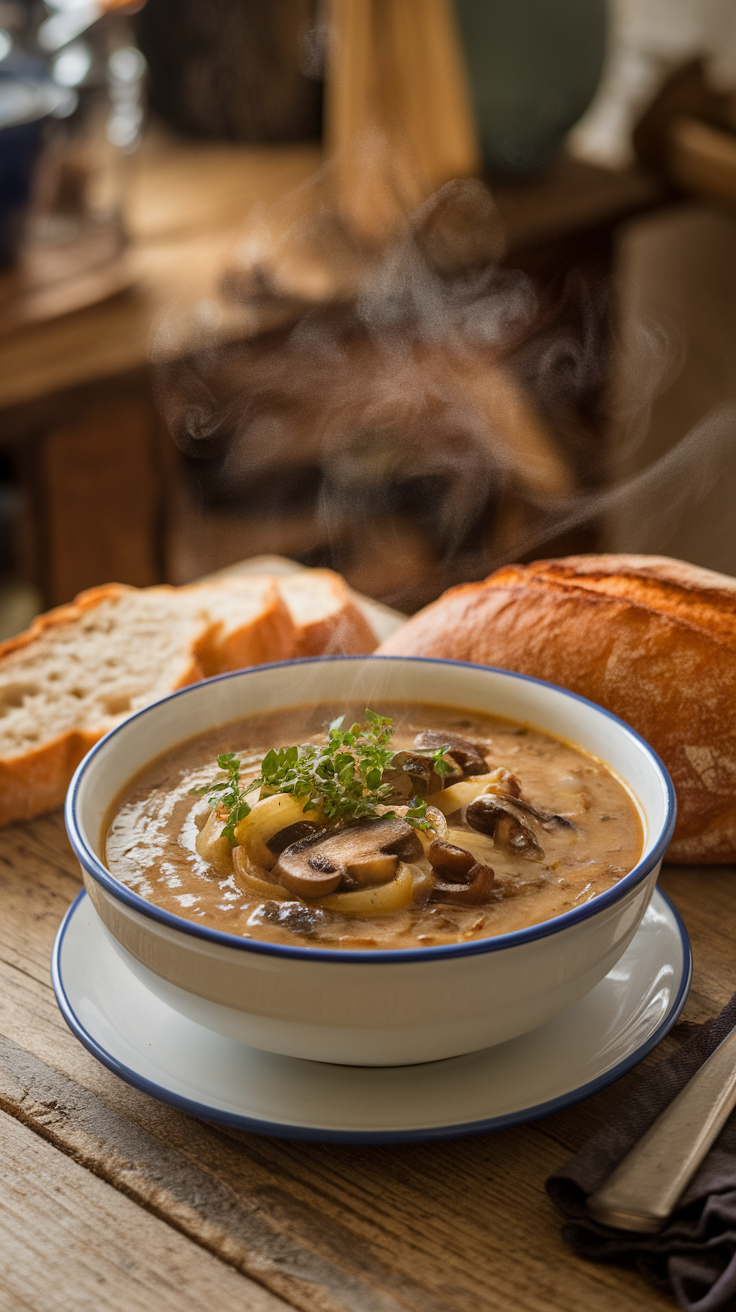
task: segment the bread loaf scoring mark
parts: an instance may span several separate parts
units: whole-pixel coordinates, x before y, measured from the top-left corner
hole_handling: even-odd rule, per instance
[[[676,623],[684,623],[712,641],[736,644],[736,581],[710,571],[662,557],[604,556],[572,557],[560,561],[538,562],[525,567],[512,567],[518,581],[536,580],[543,585],[595,593],[607,598],[623,598],[631,605],[643,607]]]
[[[655,575],[653,567],[640,577],[632,566],[617,573],[615,567],[616,560],[635,561],[637,557],[571,557],[561,561],[539,562],[526,566],[509,566],[497,571],[481,585],[462,585],[443,594],[460,596],[478,587],[491,587],[495,590],[508,589],[512,596],[527,593],[531,587],[548,596],[550,590],[573,599],[582,596],[590,603],[620,600],[631,606],[690,629],[714,643],[736,646],[736,582],[717,574],[663,558],[641,558],[658,561],[662,577]],[[694,579],[688,587],[685,581],[689,570],[710,580],[723,580],[727,587],[710,587],[699,590]],[[592,561],[612,561],[610,570],[588,567],[588,558]],[[671,580],[666,577],[668,566],[681,566],[682,578],[677,571]]]

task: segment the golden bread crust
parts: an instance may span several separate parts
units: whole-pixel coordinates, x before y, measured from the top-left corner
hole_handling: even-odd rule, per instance
[[[291,656],[295,640],[295,626],[275,580],[269,576],[258,576],[246,581],[238,579],[191,585],[180,589],[181,594],[196,599],[201,596],[205,608],[220,593],[220,603],[213,615],[213,622],[195,645],[195,652],[203,673],[195,677],[206,677],[272,661],[287,659]],[[245,584],[248,590],[245,617],[239,606],[239,589]],[[227,622],[215,615],[222,615],[223,607],[227,615]]]
[[[63,604],[37,616],[26,630],[12,637],[0,642],[0,660],[32,644],[48,632],[59,626],[79,620],[86,610],[92,609],[106,601],[118,598],[124,592],[134,592],[134,588],[124,584],[110,583],[82,591],[72,602]]]
[[[369,622],[355,602],[348,600],[339,612],[317,623],[305,627],[300,634],[293,655],[297,657],[303,657],[332,654],[367,654],[376,648],[376,636]]]
[[[61,805],[73,772],[86,753],[103,734],[69,732],[41,745],[35,750],[15,757],[0,759],[0,826],[28,819]]]
[[[328,569],[318,569],[285,576],[279,580],[286,603],[290,610],[295,626],[295,639],[292,654],[296,658],[332,654],[363,654],[372,652],[377,644],[376,636],[369,622],[355,601],[343,577]],[[308,599],[305,607],[305,592]]]

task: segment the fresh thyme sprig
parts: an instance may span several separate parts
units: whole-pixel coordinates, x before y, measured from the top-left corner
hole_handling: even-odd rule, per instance
[[[213,781],[199,788],[189,790],[192,795],[209,794],[210,809],[226,811],[228,816],[220,836],[225,836],[234,845],[234,830],[237,824],[250,813],[251,807],[244,799],[245,793],[251,790],[252,785],[248,785],[245,789],[240,789],[241,762],[234,752],[218,754],[217,761],[218,768],[225,773],[225,778]]]
[[[303,803],[303,811],[319,807],[328,821],[358,820],[376,816],[378,807],[395,793],[394,784],[382,781],[396,754],[391,747],[393,720],[366,709],[364,724],[355,723],[343,731],[344,716],[326,726],[327,738],[325,743],[294,745],[270,750],[262,760],[260,774],[241,788],[241,762],[234,752],[220,754],[217,759],[218,767],[226,776],[192,790],[192,794],[208,796],[210,808],[227,812],[222,833],[234,846],[236,825],[252,810],[245,797],[257,788],[261,788],[261,797],[283,792],[296,797]],[[426,817],[427,803],[416,796],[410,801],[405,818],[414,828],[426,830],[432,827]],[[446,746],[432,751],[415,749],[415,754],[427,756],[439,778],[453,771],[453,765],[445,760]]]

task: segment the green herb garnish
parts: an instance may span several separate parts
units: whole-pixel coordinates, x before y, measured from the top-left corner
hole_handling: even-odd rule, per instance
[[[344,716],[325,726],[328,740],[322,744],[301,744],[270,750],[262,760],[260,775],[241,788],[241,762],[234,752],[224,753],[217,757],[218,768],[226,775],[191,791],[195,795],[208,795],[210,808],[228,813],[221,835],[235,845],[234,829],[252,810],[245,796],[260,787],[262,797],[277,793],[288,793],[303,800],[303,811],[319,807],[328,821],[353,821],[377,816],[378,810],[395,791],[394,784],[382,781],[396,754],[392,749],[393,721],[366,708],[364,724],[354,723],[347,731],[342,728]],[[425,830],[432,828],[426,817],[427,803],[418,796],[410,800],[405,819],[415,828]],[[426,756],[440,778],[454,770],[453,764],[444,759],[448,746],[433,750],[414,748],[414,754]]]

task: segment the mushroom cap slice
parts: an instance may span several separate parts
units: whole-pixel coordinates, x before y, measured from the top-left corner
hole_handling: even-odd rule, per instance
[[[299,934],[312,939],[321,926],[325,925],[328,917],[320,907],[308,905],[301,901],[270,901],[263,902],[257,910],[256,914],[259,921],[279,926],[295,934]]]
[[[477,863],[470,868],[466,882],[452,882],[446,879],[437,880],[431,896],[432,900],[447,903],[477,905],[482,903],[487,899],[495,878],[495,872],[491,867]]]
[[[482,774],[488,771],[487,761],[478,745],[458,735],[449,732],[428,730],[417,734],[414,740],[414,747],[436,750],[444,746],[448,749],[446,754],[455,762],[464,775]]]
[[[281,853],[272,874],[284,887],[304,898],[321,897],[333,892],[339,887],[353,888],[372,883],[386,883],[395,876],[398,860],[410,861],[423,854],[422,845],[413,827],[398,817],[381,816],[340,829],[325,830],[292,844]]]
[[[399,860],[398,855],[379,852],[366,854],[353,859],[346,868],[348,878],[344,881],[352,887],[359,887],[382,884],[388,882],[396,876]]]
[[[427,853],[428,860],[440,878],[463,884],[470,882],[472,869],[477,864],[475,856],[466,849],[441,839],[435,839],[428,848]]]
[[[538,823],[546,830],[552,830],[556,825],[564,828],[577,829],[576,825],[568,818],[562,815],[543,812],[519,796],[514,796],[514,804],[516,808],[524,812]]]
[[[467,806],[465,814],[466,823],[478,832],[491,836],[496,844],[510,853],[531,860],[541,860],[544,854],[529,825],[516,812],[516,800],[509,795],[483,793]]]
[[[270,838],[266,840],[266,846],[273,855],[277,857],[288,847],[303,839],[313,837],[324,831],[324,826],[311,821],[302,820],[288,825],[284,828],[279,830]]]
[[[426,756],[406,751],[402,751],[394,755],[390,765],[383,773],[383,782],[392,784],[396,797],[403,799],[416,796],[426,796],[429,791],[441,781],[434,771],[432,761]]]
[[[285,888],[301,897],[310,898],[322,897],[335,891],[341,883],[344,872],[321,851],[318,841],[319,836],[312,835],[302,839],[284,849],[280,855],[272,871],[273,877]]]

